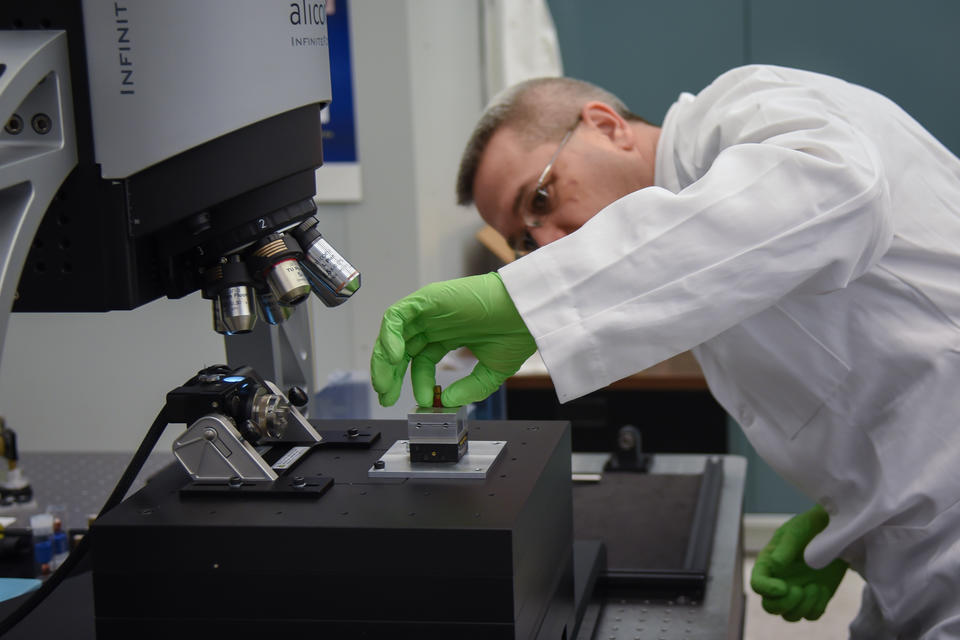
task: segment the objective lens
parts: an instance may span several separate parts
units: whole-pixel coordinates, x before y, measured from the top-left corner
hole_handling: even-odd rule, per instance
[[[256,311],[252,287],[239,285],[224,288],[217,296],[221,316],[225,327],[230,335],[250,332],[256,324]]]
[[[327,306],[336,306],[343,303],[359,289],[361,284],[360,274],[322,235],[317,229],[318,221],[315,215],[297,227],[292,233],[304,250],[302,266],[314,291]]]
[[[285,321],[292,315],[294,310],[292,307],[281,304],[272,291],[260,291],[258,294],[258,300],[259,304],[258,309],[261,319],[272,325],[278,325]]]
[[[203,271],[204,284],[203,291],[204,297],[213,301],[213,322],[214,330],[223,335],[231,335],[250,332],[256,323],[256,301],[252,285],[253,281],[246,265],[237,254],[220,258],[219,263]]]
[[[322,279],[318,276],[307,266],[303,264],[303,270],[310,284],[315,295],[319,297],[327,307],[336,307],[350,298],[345,297],[341,297]]]
[[[271,292],[275,296],[279,303],[289,306],[294,306],[304,301],[308,296],[311,290],[310,285],[299,265],[297,260],[290,258],[282,261],[274,265],[267,271],[266,280]]]
[[[295,239],[277,234],[272,234],[262,240],[253,253],[252,258],[255,263],[254,270],[261,280],[265,280],[270,290],[280,303],[292,307],[306,299],[310,292],[310,285],[303,273],[297,260],[301,254],[301,250]]]

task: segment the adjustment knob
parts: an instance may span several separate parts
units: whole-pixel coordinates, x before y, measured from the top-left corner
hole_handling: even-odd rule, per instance
[[[287,396],[291,404],[299,408],[304,406],[308,403],[309,399],[306,393],[301,387],[293,386],[288,390]]]

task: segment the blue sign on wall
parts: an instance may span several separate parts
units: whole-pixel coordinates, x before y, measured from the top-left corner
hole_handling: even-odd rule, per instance
[[[317,171],[317,196],[326,201],[357,201],[361,198],[360,169],[358,162],[350,39],[349,0],[328,0],[326,4],[327,26],[330,58],[331,102],[322,112],[322,133],[324,165]]]
[[[329,121],[325,118],[323,134],[323,150],[325,162],[357,162],[351,62],[347,0],[336,0],[327,4],[328,30],[332,103],[326,108],[329,114]]]

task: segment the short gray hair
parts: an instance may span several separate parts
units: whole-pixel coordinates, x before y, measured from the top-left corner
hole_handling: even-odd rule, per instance
[[[456,188],[458,205],[468,205],[474,201],[473,184],[482,156],[492,136],[503,127],[508,127],[518,132],[531,147],[549,140],[559,140],[577,120],[581,107],[589,101],[599,101],[607,104],[627,120],[646,121],[632,112],[617,96],[593,84],[572,78],[558,77],[546,77],[527,80],[506,89],[493,99],[482,114],[466,146],[461,159]]]

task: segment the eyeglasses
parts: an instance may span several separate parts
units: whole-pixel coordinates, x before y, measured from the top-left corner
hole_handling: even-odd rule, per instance
[[[528,204],[522,208],[520,214],[526,228],[528,229],[541,227],[545,219],[552,209],[551,197],[546,187],[547,180],[560,153],[581,122],[579,116],[576,122],[565,134],[550,159],[548,163],[539,176]],[[534,250],[539,246],[529,233],[525,231],[522,237],[515,241],[513,246],[516,257],[521,257]]]

